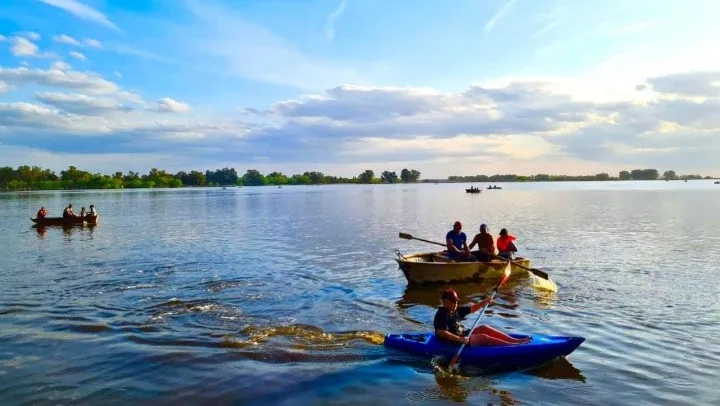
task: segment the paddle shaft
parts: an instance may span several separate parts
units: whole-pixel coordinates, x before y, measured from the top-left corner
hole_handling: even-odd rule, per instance
[[[507,262],[512,262],[513,265],[526,270],[541,278],[545,279],[549,279],[549,275],[542,271],[532,268],[526,267],[518,263],[502,257],[494,255],[491,255],[495,258],[503,260]],[[415,237],[409,234],[404,233],[400,233],[400,238],[408,239],[412,239],[422,241],[428,243],[446,247],[446,244],[444,244],[434,241],[427,240]]]

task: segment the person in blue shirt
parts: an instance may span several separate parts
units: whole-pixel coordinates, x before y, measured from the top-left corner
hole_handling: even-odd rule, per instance
[[[451,260],[460,261],[473,261],[474,259],[468,247],[466,234],[462,230],[462,224],[457,220],[454,224],[453,229],[446,234],[447,255]]]

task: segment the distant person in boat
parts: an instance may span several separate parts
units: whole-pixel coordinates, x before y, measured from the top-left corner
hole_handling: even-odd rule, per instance
[[[93,204],[89,206],[90,209],[89,214],[91,217],[95,217],[97,216],[97,212]]]
[[[441,299],[443,304],[438,309],[435,315],[433,323],[436,336],[442,339],[462,344],[468,344],[472,346],[495,346],[521,344],[529,342],[530,338],[522,339],[517,339],[487,325],[482,325],[476,328],[469,336],[465,333],[460,325],[461,321],[470,314],[479,310],[487,304],[492,304],[488,298],[484,299],[477,303],[470,305],[458,307],[459,298],[455,290],[449,289],[442,293]]]
[[[72,204],[70,204],[64,209],[63,214],[63,218],[67,218],[76,217],[72,209]]]
[[[473,256],[480,262],[486,262],[490,261],[495,253],[495,246],[493,236],[487,232],[487,228],[486,224],[481,224],[479,229],[481,233],[476,234],[469,247]],[[478,251],[472,251],[476,244],[478,247]]]
[[[497,240],[497,247],[499,252],[499,256],[507,259],[512,260],[515,252],[517,252],[517,249],[513,241],[516,240],[516,237],[509,235],[507,229],[503,228],[500,232],[500,235]]]
[[[42,208],[37,212],[36,218],[38,219],[42,219],[46,217],[47,216],[47,212],[45,208],[44,207],[40,207]]]
[[[465,233],[461,231],[462,227],[461,222],[457,221],[454,224],[453,229],[446,234],[447,256],[452,260],[469,261],[474,260],[467,245],[467,238]]]
[[[86,215],[86,211],[85,207],[82,207],[81,209],[80,218],[84,218]]]

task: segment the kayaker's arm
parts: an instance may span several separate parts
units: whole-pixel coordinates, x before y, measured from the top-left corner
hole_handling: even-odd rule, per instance
[[[475,304],[470,307],[471,311],[471,313],[473,313],[479,310],[487,304],[489,304],[488,305],[492,303],[490,300],[491,299],[486,298]]]
[[[465,344],[469,342],[469,339],[466,337],[459,336],[452,333],[447,330],[441,329],[436,329],[435,334],[436,332],[436,336],[452,341],[456,342],[460,344]]]

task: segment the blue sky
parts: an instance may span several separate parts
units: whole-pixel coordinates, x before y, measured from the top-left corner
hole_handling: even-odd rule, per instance
[[[720,166],[714,158],[720,151],[720,120],[714,116],[720,101],[720,58],[714,51],[720,29],[715,22],[720,3],[710,1],[630,0],[459,0],[455,1],[307,0],[136,0],[4,0],[0,10],[0,165],[34,164],[60,169],[71,164],[98,171],[163,169],[210,169],[221,166],[290,172],[312,170],[351,176],[368,167],[378,171],[417,168],[427,177],[484,173],[592,173],[644,167],[720,175]]]

